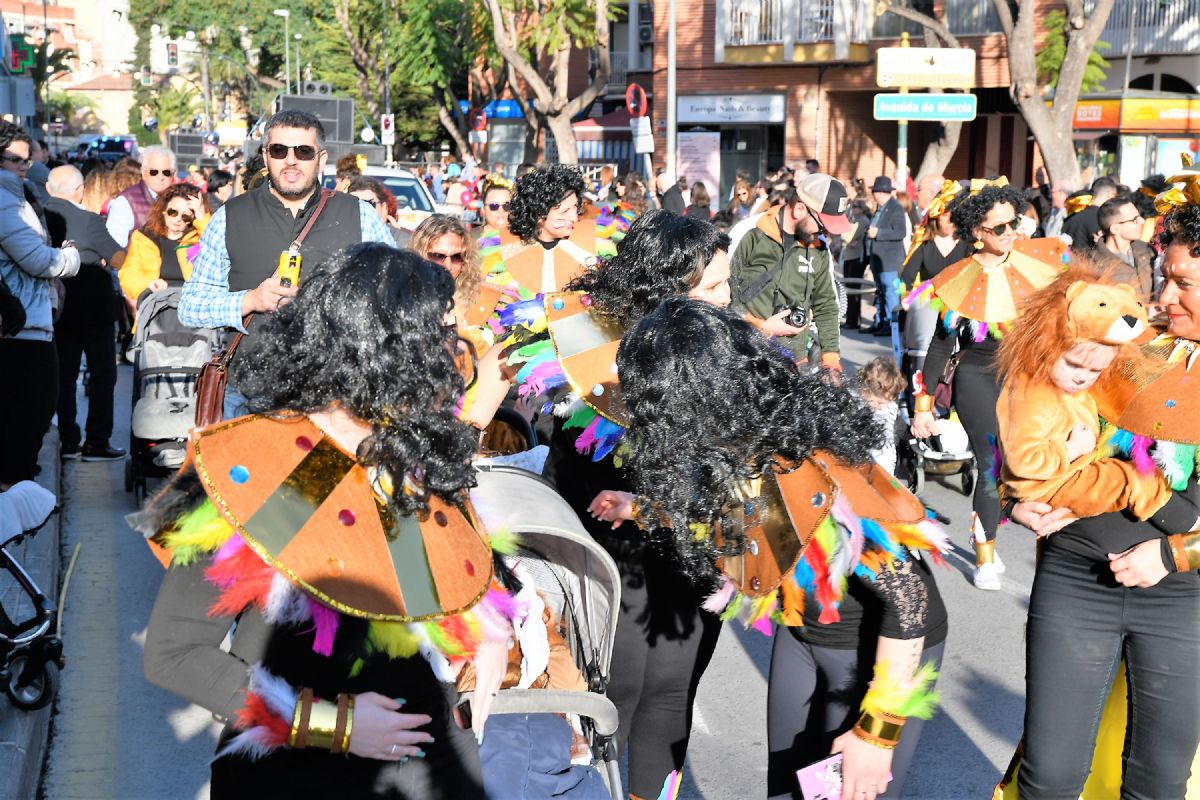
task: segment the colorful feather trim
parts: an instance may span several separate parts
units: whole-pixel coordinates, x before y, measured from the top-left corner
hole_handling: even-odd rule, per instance
[[[906,718],[913,717],[924,719],[931,718],[940,695],[932,688],[938,676],[933,662],[925,662],[909,680],[901,681],[892,675],[886,662],[877,662],[874,666],[874,678],[861,703],[861,710],[877,716],[883,713]]]
[[[618,204],[609,209],[604,209],[596,219],[597,233],[604,238],[616,242],[620,242],[628,231],[630,226],[637,217],[633,211],[622,207]]]
[[[907,311],[915,304],[923,304],[928,303],[932,300],[934,296],[932,279],[917,283],[903,298],[901,302],[902,308]]]
[[[271,674],[259,663],[250,668],[245,704],[237,713],[234,724],[242,732],[231,738],[214,758],[219,758],[229,755],[240,755],[254,760],[265,756],[279,747],[286,746],[289,737],[292,718],[298,694],[286,681]]]
[[[800,625],[804,597],[814,596],[820,610],[819,621],[827,625],[840,620],[839,605],[845,593],[848,578],[852,575],[873,582],[881,569],[890,569],[894,562],[905,560],[912,551],[927,551],[934,562],[945,566],[943,555],[951,549],[946,532],[930,518],[914,523],[884,523],[857,516],[839,493],[829,514],[821,522],[791,574],[785,578],[779,592],[753,599],[738,591],[736,584],[724,575],[721,585],[704,601],[703,609],[719,615],[723,622],[740,616],[745,626],[770,635],[768,620],[791,626]]]

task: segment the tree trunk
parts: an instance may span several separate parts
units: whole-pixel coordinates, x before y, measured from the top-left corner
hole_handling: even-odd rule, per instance
[[[438,110],[438,116],[439,120],[454,142],[460,156],[465,157],[471,153],[470,145],[463,136],[455,120],[446,108],[444,104],[440,104]]]
[[[943,175],[959,146],[962,122],[942,122],[942,132],[941,136],[929,142],[914,180],[919,184],[920,180],[929,175]]]
[[[554,136],[557,148],[558,162],[564,164],[578,164],[578,153],[570,115],[564,110],[552,116],[547,114],[546,125]]]

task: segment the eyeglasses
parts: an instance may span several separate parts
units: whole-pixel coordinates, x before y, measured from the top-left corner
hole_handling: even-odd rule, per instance
[[[431,261],[441,264],[451,263],[456,264],[462,264],[464,260],[463,251],[455,253],[450,253],[430,252],[426,254],[426,258]]]
[[[267,146],[267,153],[272,159],[279,160],[287,159],[289,152],[293,150],[298,161],[310,161],[314,160],[317,154],[317,148],[311,145],[299,145],[291,146],[278,143],[274,143]]]
[[[982,230],[997,236],[1003,236],[1006,232],[1010,231],[1014,233],[1018,231],[1019,221],[1018,217],[1008,222],[992,227],[983,227]]]
[[[165,215],[169,217],[174,217],[179,216],[185,224],[189,224],[194,221],[195,218],[193,214],[186,212],[182,212],[174,208],[169,208],[165,210]]]
[[[495,212],[501,210],[508,212],[510,210],[511,202],[498,203],[494,202],[489,202],[485,205],[490,211]]]
[[[1132,222],[1143,222],[1144,218],[1141,214],[1135,215],[1135,217],[1113,223],[1119,225],[1126,224]]]
[[[173,169],[165,169],[161,170],[155,169],[148,169],[147,171],[149,176],[156,177],[160,174],[166,177],[171,177],[175,174]]]
[[[23,158],[5,153],[2,157],[4,162],[16,165],[22,165],[28,167],[32,165],[32,158]]]

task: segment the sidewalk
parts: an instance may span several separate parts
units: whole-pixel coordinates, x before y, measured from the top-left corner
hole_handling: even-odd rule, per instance
[[[53,704],[33,712],[20,711],[10,704],[6,696],[0,695],[0,775],[5,776],[0,782],[0,800],[33,800],[36,796],[45,755]],[[38,585],[56,601],[59,588],[61,514],[56,514],[38,534],[12,550],[12,555],[17,558]],[[39,459],[42,470],[36,481],[57,495],[62,504],[60,448],[57,429],[52,427],[45,439]],[[14,609],[10,616],[27,616],[30,612],[29,602],[18,603],[24,596],[9,574],[5,572],[0,575],[0,600],[6,609]]]

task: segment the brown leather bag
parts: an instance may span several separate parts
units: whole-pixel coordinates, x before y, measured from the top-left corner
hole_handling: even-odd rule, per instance
[[[195,422],[197,428],[224,421],[224,404],[228,383],[228,370],[236,349],[245,335],[240,331],[234,338],[228,347],[214,355],[210,361],[201,367],[196,384],[196,407]],[[313,213],[299,235],[290,245],[290,249],[298,250],[314,225],[330,197],[335,193],[331,190],[322,189],[319,201]],[[243,318],[243,329],[247,328],[253,316],[251,313]]]

